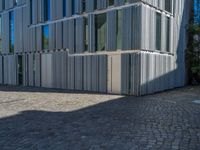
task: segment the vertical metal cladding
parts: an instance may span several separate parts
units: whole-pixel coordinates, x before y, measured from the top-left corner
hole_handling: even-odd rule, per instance
[[[125,94],[141,95],[150,94],[161,91],[176,87],[180,86],[179,85],[175,83],[174,76],[176,72],[175,69],[174,61],[174,57],[171,55],[163,54],[148,52],[134,52],[136,53],[124,54],[122,56],[122,93]]]
[[[69,34],[69,21],[67,20],[65,21],[63,21],[63,31],[62,34],[63,32],[62,36],[63,44],[63,49],[69,49],[69,37],[70,39]]]
[[[8,23],[9,25],[9,13],[7,12],[3,14],[2,15],[2,34],[3,32],[2,37],[2,54],[8,54],[9,52],[9,36],[8,36],[10,33]]]
[[[97,92],[138,95],[142,95],[149,94],[177,87],[183,86],[185,82],[185,62],[186,32],[185,26],[188,24],[189,4],[189,0],[171,1],[172,6],[171,10],[166,10],[165,1],[161,0],[130,0],[126,1],[122,0],[114,0],[112,3],[107,0],[66,0],[65,4],[63,0],[50,0],[50,6],[46,8],[44,0],[18,0],[16,4],[14,0],[5,0],[5,7],[2,0],[0,0],[0,12],[2,20],[2,48],[0,58],[0,84],[8,84],[15,85],[19,84],[19,62],[18,58],[22,55],[23,61],[23,85],[52,88],[59,88],[73,90],[80,90]],[[14,13],[14,52],[11,51],[10,38],[11,31],[9,14],[12,10]],[[156,45],[158,41],[158,22],[157,13],[161,15],[160,24],[160,50]],[[43,26],[48,26],[48,33],[44,33]],[[103,45],[103,49],[96,49],[99,43]],[[106,19],[97,16],[102,14],[106,15]],[[48,12],[51,19],[45,18]],[[98,42],[96,39],[103,40]]]
[[[74,24],[76,24],[75,29],[76,27],[75,38],[75,50],[76,48],[75,52],[77,53],[81,53],[84,52],[85,48],[84,45],[85,47],[84,42],[84,18],[82,17],[80,17],[76,19],[76,23]]]
[[[56,24],[54,23],[50,24],[49,25],[49,50],[55,50],[56,46],[56,42],[59,40],[56,40]]]
[[[3,59],[3,65],[4,63],[3,72],[4,84],[15,85],[17,85],[17,65],[16,67],[17,60],[17,56],[15,55],[6,55],[8,56],[4,56]]]
[[[110,51],[115,51],[117,49],[116,45],[117,45],[116,41],[117,35],[117,30],[116,26],[117,20],[117,10],[111,10],[113,11],[109,11],[107,14],[107,36],[106,49]]]
[[[61,22],[57,22],[56,25],[56,31],[55,29],[56,33],[56,44],[55,48],[58,50],[62,49],[63,47],[62,32],[63,34],[63,23]]]
[[[76,44],[75,44],[76,40],[75,27],[76,20],[75,19],[71,19],[70,21],[69,19],[69,28],[68,32],[69,30],[68,36],[69,34],[69,53],[72,54],[77,52],[75,51],[76,49],[75,45],[76,46]]]
[[[0,56],[0,84],[3,84],[3,58],[4,57]]]

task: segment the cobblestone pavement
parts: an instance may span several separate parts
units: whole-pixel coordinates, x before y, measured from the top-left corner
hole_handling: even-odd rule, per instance
[[[126,97],[114,95],[105,95],[81,93],[72,93],[64,91],[60,91],[45,89],[14,87],[6,87],[0,86],[0,149],[3,150],[125,150],[150,149],[154,150],[159,149],[163,150],[167,149],[172,150],[180,149],[191,150],[200,150],[200,104],[193,103],[194,100],[200,100],[200,87],[188,87],[142,97]]]

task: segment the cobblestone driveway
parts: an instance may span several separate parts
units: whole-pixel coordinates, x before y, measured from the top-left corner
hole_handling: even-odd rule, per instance
[[[200,104],[196,104],[191,101],[200,99],[200,87],[189,87],[143,97],[127,97],[112,95],[104,95],[80,93],[64,93],[67,91],[59,91],[33,88],[11,87],[0,87],[0,149],[3,150],[113,150],[162,149],[183,149],[187,150],[200,149]]]

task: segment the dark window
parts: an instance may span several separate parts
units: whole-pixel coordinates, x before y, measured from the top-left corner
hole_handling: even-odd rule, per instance
[[[94,0],[94,10],[98,9],[97,8],[97,0]]]
[[[74,53],[76,53],[76,25],[77,23],[76,22],[78,21],[74,20]]]
[[[171,18],[167,17],[166,26],[166,51],[169,52],[170,52],[170,19]]]
[[[49,26],[48,25],[44,25],[42,28],[42,48],[44,49],[48,49],[49,47]]]
[[[170,0],[165,0],[165,10],[169,12],[173,11],[172,10],[172,1]]]
[[[12,53],[14,52],[14,43],[15,39],[14,34],[14,13],[12,10],[9,14],[9,34],[10,32],[9,41],[9,52]]]
[[[95,38],[96,50],[99,51],[105,50],[106,36],[106,13],[102,13],[104,14],[99,14],[95,16]]]
[[[18,55],[18,81],[19,85],[22,85],[23,83],[23,62],[22,55]]]
[[[86,0],[82,0],[82,12],[85,12],[86,10]]]
[[[84,20],[86,20],[84,22],[85,26],[84,33],[84,37],[85,51],[89,50],[88,49],[88,19],[86,16]]]
[[[18,2],[18,0],[14,0],[14,6],[17,6]]]
[[[35,53],[33,56],[33,85],[37,84],[36,83],[36,64]]]
[[[50,0],[44,0],[44,19],[45,21],[49,21],[50,19]]]
[[[160,13],[156,13],[156,50],[161,50],[161,14]]]
[[[114,0],[107,0],[108,6],[113,6],[114,4]]]
[[[66,0],[63,0],[63,15],[65,18],[66,14]]]
[[[76,5],[75,0],[72,0],[72,15],[75,15],[76,13]]]
[[[4,11],[5,7],[5,0],[2,0],[2,8]]]

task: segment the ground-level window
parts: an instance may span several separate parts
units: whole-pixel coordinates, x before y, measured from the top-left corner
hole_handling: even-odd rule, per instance
[[[96,51],[101,51],[105,50],[106,40],[106,13],[102,13],[104,14],[97,14],[95,17],[95,37]]]
[[[44,49],[48,49],[49,47],[49,26],[48,25],[44,25],[42,28],[42,48]]]
[[[85,51],[89,50],[88,49],[88,34],[89,30],[88,23],[88,19],[86,16],[84,19],[84,39]]]
[[[161,14],[157,12],[156,15],[156,50],[161,50]]]

